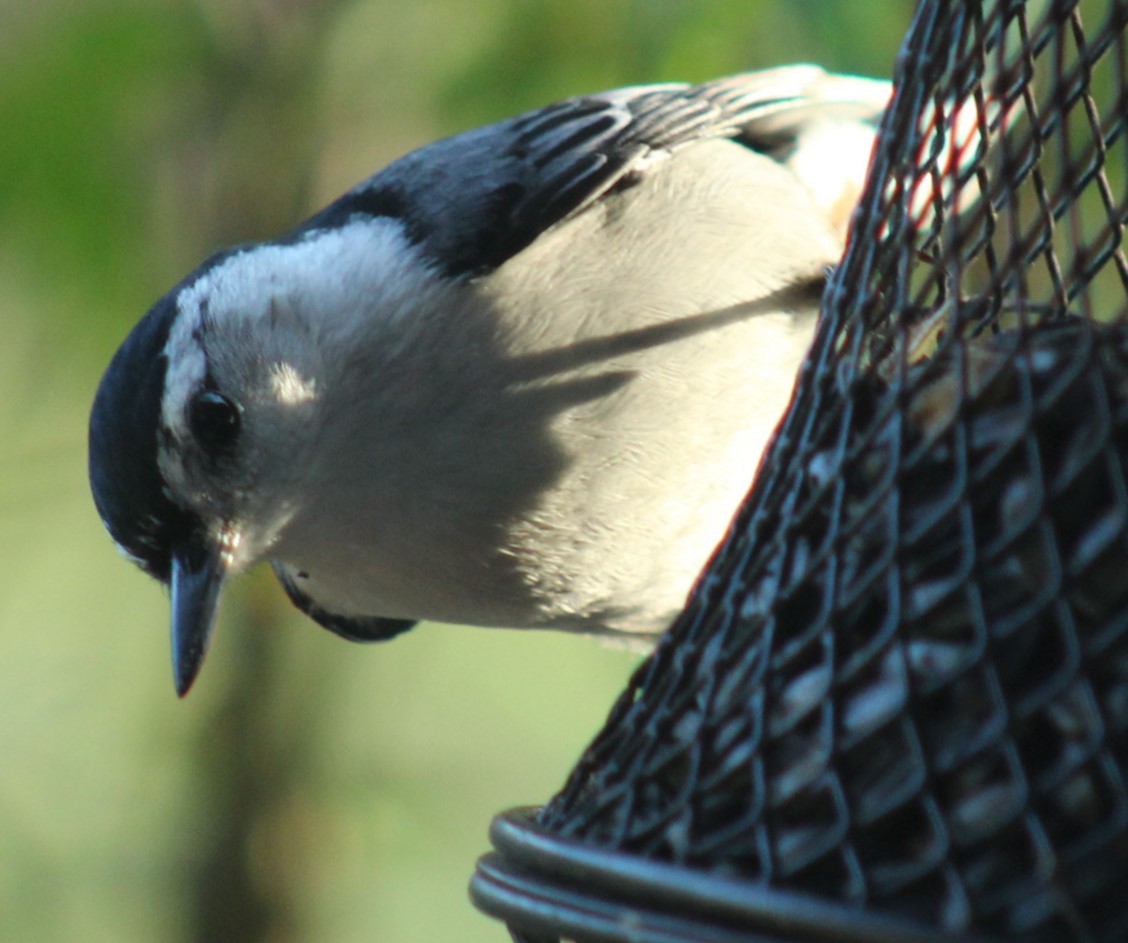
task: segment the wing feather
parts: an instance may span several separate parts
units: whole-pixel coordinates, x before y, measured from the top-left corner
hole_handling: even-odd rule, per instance
[[[828,118],[877,120],[888,99],[889,84],[873,80],[831,75],[812,65],[798,65],[740,75],[698,85],[672,84],[631,87],[569,99],[502,122],[433,143],[396,161],[308,221],[295,235],[346,223],[359,215],[399,218],[409,238],[425,247],[450,276],[475,277],[492,271],[553,226],[590,207],[621,184],[628,184],[693,142],[726,137],[782,160],[810,123]]]

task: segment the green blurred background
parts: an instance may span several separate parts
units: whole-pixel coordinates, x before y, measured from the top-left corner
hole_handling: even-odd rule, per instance
[[[628,83],[705,77],[803,59],[876,76],[887,76],[910,13],[910,0],[475,0],[256,0],[0,0],[0,939],[7,941],[423,941],[503,941],[507,933],[471,908],[464,890],[495,810],[548,799],[598,727],[637,659],[577,638],[427,625],[385,646],[350,646],[293,613],[267,571],[242,579],[228,592],[207,669],[186,702],[173,696],[163,591],[119,558],[92,510],[85,479],[86,414],[99,374],[128,328],[157,296],[219,245],[273,235],[402,152],[431,139],[567,95]]]

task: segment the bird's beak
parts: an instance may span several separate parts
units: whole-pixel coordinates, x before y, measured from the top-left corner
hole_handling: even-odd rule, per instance
[[[211,638],[219,596],[227,571],[221,547],[214,542],[202,547],[195,544],[177,549],[172,555],[171,578],[171,629],[174,684],[178,696],[185,697],[199,672]]]

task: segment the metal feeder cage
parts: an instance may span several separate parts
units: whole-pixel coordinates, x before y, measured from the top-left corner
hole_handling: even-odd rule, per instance
[[[516,941],[763,943],[818,941],[869,943],[1018,939],[1028,943],[1115,943],[1128,939],[1128,269],[1123,242],[1128,213],[1128,3],[1121,1],[925,2],[918,7],[896,66],[895,87],[845,253],[827,288],[818,335],[788,411],[741,512],[681,618],[637,672],[560,793],[545,808],[502,814],[471,887],[477,905],[507,922]]]

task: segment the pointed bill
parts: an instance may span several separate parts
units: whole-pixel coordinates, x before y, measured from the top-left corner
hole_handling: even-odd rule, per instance
[[[219,596],[227,570],[220,547],[216,545],[201,549],[197,546],[181,548],[173,553],[170,579],[172,620],[171,628],[174,683],[178,696],[185,697],[201,668],[212,634]]]

